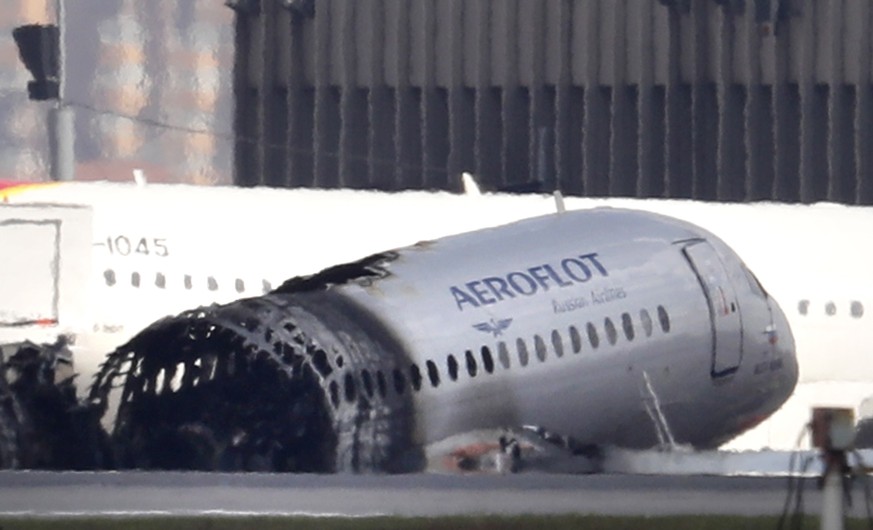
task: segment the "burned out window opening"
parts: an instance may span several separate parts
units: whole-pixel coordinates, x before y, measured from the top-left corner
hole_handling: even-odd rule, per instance
[[[387,384],[385,376],[382,370],[377,370],[376,375],[377,387],[380,397],[385,398],[387,395]]]
[[[355,380],[351,373],[346,373],[344,377],[344,382],[345,398],[346,402],[351,403],[355,401],[357,393],[356,389]]]
[[[410,365],[410,379],[412,387],[416,391],[420,391],[422,383],[422,376],[418,365],[414,363]]]
[[[398,395],[402,395],[405,391],[406,381],[404,376],[402,372],[398,367],[393,370],[393,381],[395,390]]]
[[[374,390],[373,381],[370,371],[366,369],[361,371],[361,377],[363,386],[366,393],[368,397],[372,398],[374,394]]]

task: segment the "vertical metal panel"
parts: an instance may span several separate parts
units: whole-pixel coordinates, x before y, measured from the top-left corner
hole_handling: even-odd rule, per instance
[[[691,170],[692,128],[688,126],[691,122],[691,88],[682,78],[680,61],[676,59],[680,57],[681,44],[680,35],[683,16],[675,10],[669,10],[669,55],[675,59],[668,63],[668,69],[665,99],[666,115],[665,137],[666,162],[665,197],[691,197]]]
[[[242,184],[457,189],[459,172],[473,169],[486,187],[497,188],[534,182],[578,194],[690,197],[701,199],[873,202],[873,89],[871,85],[871,4],[866,0],[820,0],[786,3],[773,20],[757,9],[758,2],[625,0],[329,0],[317,1],[314,18],[295,14],[277,0],[260,0],[260,11],[237,14],[235,179]]]
[[[444,188],[446,184],[446,164],[449,148],[449,115],[447,91],[437,87],[436,55],[438,51],[436,45],[437,23],[438,13],[436,7],[437,0],[424,1],[419,23],[423,34],[423,75],[421,97],[423,172],[423,189],[437,189]]]
[[[584,106],[582,148],[583,152],[583,193],[590,196],[602,196],[608,194],[609,150],[610,132],[610,104],[611,98],[609,88],[600,84],[599,67],[600,45],[602,41],[600,35],[600,2],[585,2],[576,6],[577,10],[583,13],[581,24],[577,29],[583,31],[587,41],[581,46],[582,54],[587,57],[582,83],[584,87]]]
[[[690,74],[692,81],[692,186],[691,197],[695,199],[711,200],[716,198],[717,166],[716,162],[718,135],[718,104],[715,86],[710,81],[712,49],[716,44],[706,37],[711,36],[709,4],[706,0],[697,0],[697,9],[692,10],[692,33],[693,37],[692,66],[693,70]]]
[[[745,175],[745,184],[742,196],[736,200],[758,200],[770,198],[773,189],[776,166],[774,161],[776,137],[776,124],[774,119],[773,94],[777,92],[775,79],[776,71],[776,39],[771,36],[767,37],[762,36],[755,21],[752,17],[745,16],[736,21],[737,27],[743,27],[736,35],[736,44],[743,42],[742,51],[735,49],[735,63],[747,63],[743,81],[746,92],[746,102],[743,118],[744,138],[746,154]],[[770,81],[766,84],[762,81],[766,78]]]
[[[873,14],[873,8],[867,0],[859,0],[860,5],[858,11],[860,41],[855,59],[858,65],[857,106],[855,117],[855,128],[856,188],[855,202],[859,204],[873,204],[873,131],[870,126],[873,122],[873,86],[871,86],[871,66],[870,62],[873,58],[873,50],[870,33],[873,28],[871,21]]]
[[[657,25],[655,9],[652,3],[642,0],[637,1],[632,14],[637,20],[639,39],[628,45],[637,49],[633,53],[638,64],[635,78],[638,85],[638,104],[639,120],[637,125],[639,140],[638,152],[636,194],[640,197],[657,197],[663,193],[664,164],[663,152],[664,138],[663,132],[664,114],[656,112],[656,106],[663,106],[663,90],[655,87],[655,59],[658,35],[655,29]],[[631,75],[630,82],[634,81],[635,76]]]
[[[780,37],[774,41],[775,53],[775,81],[773,88],[772,106],[774,119],[774,181],[772,191],[772,198],[783,201],[798,201],[800,196],[799,186],[800,166],[800,92],[797,82],[790,83],[789,79],[797,80],[799,76],[799,49],[790,44],[799,41],[797,36],[804,30],[798,21],[791,21]]]
[[[233,81],[233,90],[235,99],[234,112],[234,130],[235,134],[234,151],[234,164],[235,182],[244,185],[254,185],[260,168],[255,165],[253,156],[255,152],[254,145],[258,140],[256,123],[257,115],[249,111],[257,104],[258,95],[256,86],[249,77],[250,65],[253,55],[257,49],[253,44],[252,33],[253,26],[256,22],[255,17],[243,17],[237,16],[235,20],[235,59]]]
[[[637,124],[639,120],[637,113],[637,101],[639,85],[630,85],[627,78],[628,62],[626,23],[628,17],[625,0],[616,0],[611,3],[610,16],[606,20],[610,22],[614,37],[611,49],[612,79],[608,81],[612,86],[611,117],[610,130],[609,195],[630,196],[635,195],[639,142]]]
[[[315,96],[314,107],[314,171],[313,186],[326,188],[338,186],[339,182],[338,174],[339,170],[338,160],[340,128],[340,90],[333,84],[331,64],[333,64],[331,32],[334,14],[330,3],[323,3],[329,8],[320,8],[320,15],[314,19],[315,26],[314,52],[315,56],[314,71]]]
[[[314,160],[312,155],[314,151],[313,133],[314,123],[314,91],[310,83],[306,81],[307,58],[306,33],[305,27],[300,20],[291,17],[286,13],[284,21],[279,23],[279,27],[287,37],[287,48],[283,66],[286,93],[287,125],[286,151],[287,155],[286,177],[285,186],[309,186],[313,185]]]
[[[581,193],[581,122],[582,102],[572,85],[572,58],[571,54],[572,22],[572,2],[565,0],[550,0],[548,13],[552,36],[550,40],[552,44],[547,51],[556,74],[555,82],[556,86],[554,107],[555,119],[555,151],[556,179],[558,187],[565,193],[577,194]]]
[[[520,67],[524,72],[520,77],[529,88],[529,100],[527,126],[528,130],[528,153],[529,167],[527,181],[540,183],[547,191],[555,188],[554,175],[553,129],[554,125],[554,91],[545,89],[545,65],[546,3],[540,0],[524,0],[520,5],[520,20],[527,22],[520,24],[519,34],[525,37],[519,44],[520,50],[528,52],[520,54],[526,58],[520,61]]]
[[[367,187],[385,190],[395,189],[394,183],[399,177],[397,170],[395,126],[397,121],[394,115],[396,108],[395,90],[387,82],[386,67],[388,63],[387,42],[392,36],[396,42],[396,28],[394,33],[388,33],[387,28],[392,25],[388,15],[387,0],[368,0],[366,7],[360,17],[368,20],[369,34],[370,59],[365,70],[360,73],[368,78],[367,102],[368,142],[366,159],[368,172]],[[396,73],[397,68],[389,68]],[[396,87],[396,74],[394,78]]]
[[[463,32],[464,2],[460,0],[453,0],[448,4],[450,8],[446,15],[450,30],[449,55],[451,59],[451,69],[449,73],[449,151],[446,165],[447,171],[444,182],[439,188],[460,189],[460,181],[458,177],[462,172],[474,169],[475,133],[475,92],[466,87],[464,74],[465,40]]]
[[[827,114],[826,107],[828,86],[816,83],[820,73],[816,66],[822,63],[819,59],[820,42],[823,38],[820,26],[813,24],[815,18],[822,16],[822,12],[827,10],[819,3],[813,3],[815,15],[804,17],[803,24],[805,37],[801,42],[801,62],[798,82],[801,102],[801,112],[800,193],[800,201],[808,203],[823,199],[825,194],[819,192],[822,185],[827,183],[827,152],[826,148]]]
[[[499,43],[503,47],[495,51],[506,58],[500,81],[502,88],[501,108],[504,133],[502,137],[502,175],[497,187],[505,187],[510,184],[516,185],[527,181],[529,164],[528,156],[529,134],[528,124],[527,89],[519,86],[519,54],[517,36],[519,22],[518,17],[518,0],[506,0],[503,4],[502,16],[495,21],[501,26],[495,30],[495,45]]]
[[[474,2],[468,18],[476,21],[475,41],[472,49],[475,54],[475,61],[468,61],[467,64],[475,66],[473,82],[475,89],[475,173],[481,181],[499,182],[501,173],[501,152],[503,129],[500,106],[500,91],[492,86],[492,70],[494,63],[492,59],[492,31],[493,19],[491,10],[493,4],[489,2]]]

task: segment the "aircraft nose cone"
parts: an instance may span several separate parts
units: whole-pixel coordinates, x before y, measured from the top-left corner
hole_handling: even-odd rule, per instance
[[[795,341],[790,326],[786,317],[780,306],[774,299],[770,298],[769,303],[771,307],[772,323],[764,331],[776,357],[781,358],[783,365],[783,371],[787,377],[789,385],[789,391],[792,391],[798,379],[798,365],[796,353]]]

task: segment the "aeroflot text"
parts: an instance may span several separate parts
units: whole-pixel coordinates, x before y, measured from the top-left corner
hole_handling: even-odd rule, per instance
[[[518,296],[531,296],[541,291],[548,291],[553,288],[563,288],[587,282],[597,275],[608,278],[607,269],[599,262],[597,252],[562,259],[559,263],[537,265],[521,271],[513,271],[504,275],[488,277],[449,287],[460,312],[469,306],[474,308],[494,304]]]

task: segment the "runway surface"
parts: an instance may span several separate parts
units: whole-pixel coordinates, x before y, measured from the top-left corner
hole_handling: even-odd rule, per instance
[[[0,516],[147,515],[257,514],[262,515],[361,516],[385,515],[432,516],[475,514],[582,514],[658,516],[690,514],[779,515],[785,502],[787,478],[781,477],[654,476],[634,475],[599,475],[577,476],[537,474],[473,476],[418,475],[380,476],[122,472],[96,473],[0,472]],[[806,479],[804,487],[804,509],[809,514],[819,514],[821,497],[813,479]],[[855,485],[852,517],[866,517],[863,488]]]

